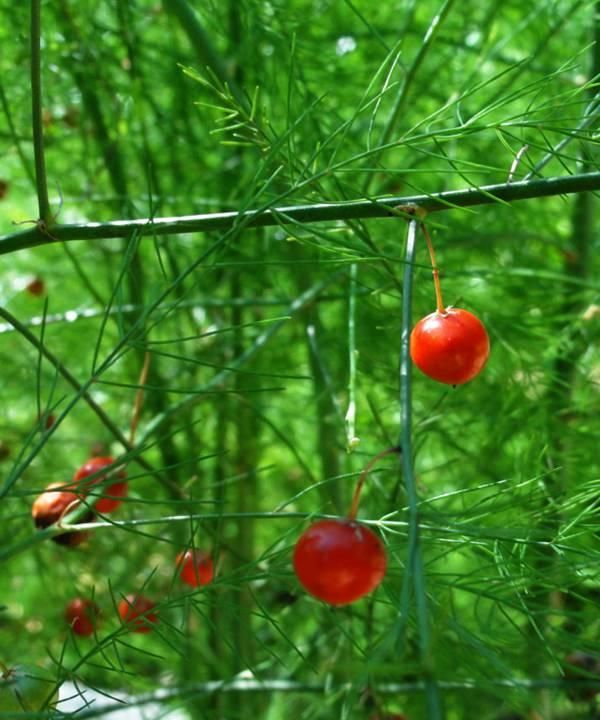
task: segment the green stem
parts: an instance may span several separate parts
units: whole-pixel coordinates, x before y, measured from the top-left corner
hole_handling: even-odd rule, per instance
[[[156,236],[231,229],[243,223],[244,227],[263,227],[302,223],[403,216],[407,210],[418,207],[428,212],[553,196],[600,190],[600,171],[561,177],[556,177],[500,184],[422,195],[375,198],[368,200],[282,207],[267,207],[239,212],[226,212],[174,217],[111,221],[104,223],[65,224],[53,226],[51,235],[42,232],[37,228],[0,237],[0,255],[53,242],[118,238],[129,237],[135,231],[141,236]]]
[[[345,415],[346,435],[346,443],[347,451],[351,452],[360,441],[356,436],[356,362],[357,358],[356,341],[356,304],[357,282],[357,263],[352,263],[350,270],[350,279],[348,309],[348,355],[349,369],[348,392],[348,407]]]
[[[329,694],[342,695],[352,690],[352,683],[313,683],[274,678],[238,678],[230,680],[219,680],[192,684],[186,687],[164,688],[128,698],[129,705],[137,708],[158,703],[165,705],[171,701],[180,702],[186,698],[224,694],[238,694],[240,703],[244,703],[249,694],[267,692],[297,694],[301,695],[312,694],[322,695],[325,701]],[[487,681],[489,685],[499,688],[528,691],[543,687],[559,690],[571,688],[585,688],[598,687],[598,680],[566,680],[554,678],[529,679],[523,678],[501,679],[493,678]],[[383,683],[372,687],[378,693],[390,696],[421,692],[424,684],[420,682],[406,682],[404,683]],[[123,710],[123,703],[116,702],[109,705],[84,709],[77,715],[78,720],[90,720],[94,718],[105,718],[112,714]],[[481,684],[474,681],[440,681],[440,687],[450,690],[464,692],[481,692]],[[561,717],[573,719],[573,712],[570,708],[568,714]],[[108,638],[113,643],[115,633]]]
[[[41,55],[41,0],[32,0],[31,5],[31,83],[32,105],[32,123],[35,165],[36,186],[37,190],[39,213],[39,218],[48,229],[52,223],[52,218],[48,196],[43,137],[42,104]]]
[[[419,502],[413,465],[411,414],[412,407],[411,390],[411,363],[409,349],[409,341],[412,324],[412,290],[414,258],[418,220],[410,220],[407,235],[403,292],[400,370],[401,435],[400,442],[402,449],[402,465],[407,496],[409,525],[408,570],[404,582],[408,583],[413,582],[416,607],[420,659],[425,681],[425,688],[428,712],[428,720],[442,720],[444,716],[440,692],[434,673],[434,660],[431,650],[431,645],[424,566],[419,531]]]

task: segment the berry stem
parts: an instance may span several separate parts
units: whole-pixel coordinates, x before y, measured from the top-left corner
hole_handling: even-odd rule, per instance
[[[350,521],[354,521],[357,515],[361,491],[370,470],[381,458],[394,453],[401,454],[402,450],[402,447],[398,445],[387,449],[379,453],[368,462],[361,474],[358,481],[353,495],[348,517]]]
[[[135,438],[138,426],[142,408],[144,395],[144,389],[147,379],[150,365],[151,353],[147,351],[144,357],[144,361],[139,381],[139,387],[135,398],[132,418],[130,428],[130,444],[135,445]]]
[[[441,286],[439,276],[439,270],[436,261],[433,245],[429,233],[425,224],[421,222],[421,228],[424,234],[427,244],[432,266],[432,272],[434,283],[438,313],[445,313],[445,308],[442,297]]]

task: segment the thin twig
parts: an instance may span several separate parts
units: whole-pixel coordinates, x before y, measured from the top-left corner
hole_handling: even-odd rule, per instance
[[[129,441],[132,447],[135,443],[135,438],[137,429],[139,422],[144,396],[144,392],[149,370],[151,358],[151,353],[147,351],[145,352],[143,365],[139,380],[139,388],[136,394],[130,429],[130,436]]]

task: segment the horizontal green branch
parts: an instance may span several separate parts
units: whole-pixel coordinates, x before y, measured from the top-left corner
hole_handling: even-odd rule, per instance
[[[272,679],[236,678],[229,681],[210,681],[182,687],[170,688],[128,698],[127,707],[140,707],[156,703],[167,703],[174,700],[179,702],[185,698],[223,693],[290,693],[336,695],[342,692],[350,692],[354,689],[352,683],[336,684],[301,682],[284,679]],[[485,684],[477,680],[440,681],[440,687],[449,691],[458,691],[481,690],[487,685],[496,687],[529,690],[544,688],[558,690],[592,688],[598,688],[600,683],[593,679],[533,678],[499,678],[486,680]],[[424,682],[418,680],[411,682],[373,684],[371,689],[382,695],[396,695],[423,691]],[[122,701],[83,710],[77,715],[80,720],[103,717],[123,708]],[[83,689],[82,699],[85,699],[85,689]]]
[[[244,227],[262,227],[288,224],[375,218],[396,217],[407,207],[416,206],[430,212],[481,205],[600,190],[600,172],[506,183],[426,195],[378,198],[349,202],[327,203],[216,213],[161,218],[113,221],[104,223],[56,224],[49,231],[36,225],[31,229],[0,237],[0,255],[55,242],[119,238],[128,238],[135,232],[143,236],[153,236],[222,230],[230,230],[242,222]]]

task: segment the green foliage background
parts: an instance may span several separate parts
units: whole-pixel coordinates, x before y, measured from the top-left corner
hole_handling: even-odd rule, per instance
[[[446,718],[597,717],[593,704],[569,699],[563,685],[564,657],[577,649],[600,658],[598,394],[600,313],[594,197],[583,195],[451,209],[428,217],[442,275],[445,301],[475,311],[489,330],[493,350],[486,370],[472,383],[452,390],[412,372],[415,461],[431,642],[429,657],[421,655],[414,597],[401,599],[407,576],[407,501],[396,461],[387,458],[370,474],[359,516],[376,524],[388,547],[389,575],[373,596],[347,608],[331,609],[304,594],[291,571],[291,548],[310,517],[345,513],[359,471],[374,454],[398,441],[400,412],[398,386],[405,223],[402,219],[295,223],[268,228],[58,243],[5,255],[1,261],[0,430],[3,452],[0,518],[0,661],[41,663],[57,678],[137,695],[166,688],[165,708],[181,708],[195,718],[359,718],[400,711],[413,720],[428,717],[422,682],[432,674],[441,685]],[[567,0],[538,3],[477,1],[243,0],[219,3],[62,0],[41,5],[44,132],[50,201],[58,223],[88,223],[432,193],[506,181],[577,174],[596,169],[595,3]],[[8,237],[38,217],[32,147],[29,3],[7,3],[0,9],[1,177],[9,184],[0,204],[0,232]],[[30,517],[31,502],[49,482],[68,481],[97,444],[128,463],[131,494],[118,513],[102,518],[90,541],[72,551],[36,536]],[[124,632],[114,607],[123,594],[142,591],[159,602],[161,623],[149,636]],[[190,544],[213,552],[219,575],[209,587],[190,592],[175,576],[174,557]],[[104,612],[94,639],[75,639],[62,617],[65,604],[74,596],[94,597]],[[414,295],[414,319],[434,309],[430,261],[419,237]],[[127,435],[145,351],[153,357],[136,444],[126,451],[116,432]],[[263,692],[205,692],[207,681],[241,678],[267,683]],[[66,368],[110,420],[104,422],[58,368]],[[47,297],[33,297],[23,288],[32,275],[45,280]],[[345,415],[353,398],[357,406],[354,425]],[[57,362],[40,356],[42,345]],[[57,421],[46,431],[47,413]]]

